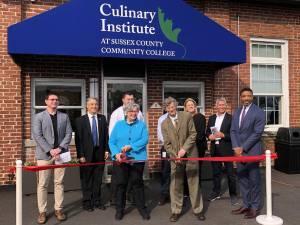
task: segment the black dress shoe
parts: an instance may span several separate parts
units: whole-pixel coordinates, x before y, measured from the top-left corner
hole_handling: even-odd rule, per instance
[[[90,212],[92,212],[94,210],[93,207],[89,206],[83,206],[83,210]]]
[[[144,220],[150,220],[150,216],[149,213],[146,213],[142,214],[143,221]]]
[[[247,219],[251,219],[255,218],[259,215],[259,211],[254,209],[249,210],[245,215],[244,218]]]
[[[235,210],[233,210],[232,209],[231,214],[236,215],[244,214],[249,212],[251,210],[249,208],[241,207]]]
[[[206,218],[203,213],[198,213],[194,215],[198,218],[198,220],[204,221]]]
[[[143,220],[149,220],[150,218],[150,216],[147,210],[148,209],[144,209],[140,211],[141,217],[142,215]]]
[[[115,219],[118,220],[122,220],[124,215],[123,212],[121,212],[117,211],[115,215]]]
[[[169,217],[170,222],[177,222],[177,221],[179,218],[179,214],[172,214],[170,218]]]
[[[95,205],[95,208],[97,208],[101,210],[106,210],[106,207],[102,204],[98,204],[100,205]]]

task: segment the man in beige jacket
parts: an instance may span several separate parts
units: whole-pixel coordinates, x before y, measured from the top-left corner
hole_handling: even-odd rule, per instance
[[[198,153],[196,145],[196,132],[191,114],[186,112],[177,112],[177,103],[175,99],[169,96],[165,101],[165,105],[167,109],[168,116],[162,124],[162,132],[164,140],[164,146],[171,158],[183,158],[198,157]],[[179,218],[182,210],[183,202],[183,190],[184,174],[185,170],[187,175],[190,199],[193,211],[196,217],[200,220],[205,220],[205,217],[203,213],[203,203],[201,191],[199,185],[199,165],[198,161],[191,161],[177,160],[175,161],[171,161],[171,182],[170,186],[171,208],[171,213],[170,222],[176,222]]]

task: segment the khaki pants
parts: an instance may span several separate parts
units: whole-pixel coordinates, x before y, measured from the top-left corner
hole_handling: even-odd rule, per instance
[[[180,214],[182,210],[183,203],[184,179],[184,171],[186,171],[187,178],[188,182],[189,191],[189,195],[193,211],[196,214],[202,212],[203,208],[203,201],[201,191],[199,184],[199,165],[198,161],[192,161],[182,162],[181,164],[177,164],[173,161],[171,161],[171,180],[170,189],[171,205],[171,209],[172,213],[176,214]]]
[[[47,210],[47,202],[48,186],[50,179],[52,171],[52,170],[53,169],[49,170],[42,170],[38,172],[37,192],[38,208],[40,213],[48,211]],[[64,197],[64,187],[63,180],[65,172],[65,168],[58,168],[54,169],[54,192],[55,202],[54,209],[56,210],[60,210],[64,207],[62,205]],[[54,159],[52,159],[48,161],[46,160],[37,160],[37,164],[38,166],[49,165],[54,164]]]

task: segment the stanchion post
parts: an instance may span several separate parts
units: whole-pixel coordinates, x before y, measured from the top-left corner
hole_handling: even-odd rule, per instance
[[[257,217],[256,218],[257,223],[264,225],[281,225],[283,224],[283,220],[281,218],[272,215],[272,190],[271,181],[272,183],[271,176],[271,152],[270,150],[266,150],[265,154],[266,156],[266,166],[265,164],[266,170],[266,210],[267,214],[265,215],[261,215]]]
[[[16,225],[22,225],[22,162],[21,160],[17,160],[16,163]]]

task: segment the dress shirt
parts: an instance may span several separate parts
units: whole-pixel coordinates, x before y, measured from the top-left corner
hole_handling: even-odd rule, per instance
[[[247,113],[252,104],[252,102],[250,105],[246,106],[246,109],[243,105],[239,118],[239,128],[241,126],[241,122],[243,111],[244,109],[245,111],[245,117]]]
[[[222,114],[218,114],[217,112],[216,117],[215,126],[217,131],[220,131],[222,123],[224,119],[226,112]]]
[[[157,135],[159,143],[162,144],[164,143],[163,137],[161,129],[162,122],[168,117],[168,113],[166,113],[161,116],[160,117],[158,120],[157,129]]]
[[[174,127],[176,127],[176,122],[175,122],[177,119],[177,125],[178,123],[178,114],[176,113],[177,114],[173,117],[169,115],[170,118],[172,122]]]
[[[93,122],[93,117],[92,119],[93,115],[92,114],[88,113],[87,112],[89,119],[91,130],[92,133],[92,125],[93,127],[92,123],[93,124],[92,120]],[[97,126],[98,136],[99,137],[98,121],[97,114],[94,115],[95,117]]]

